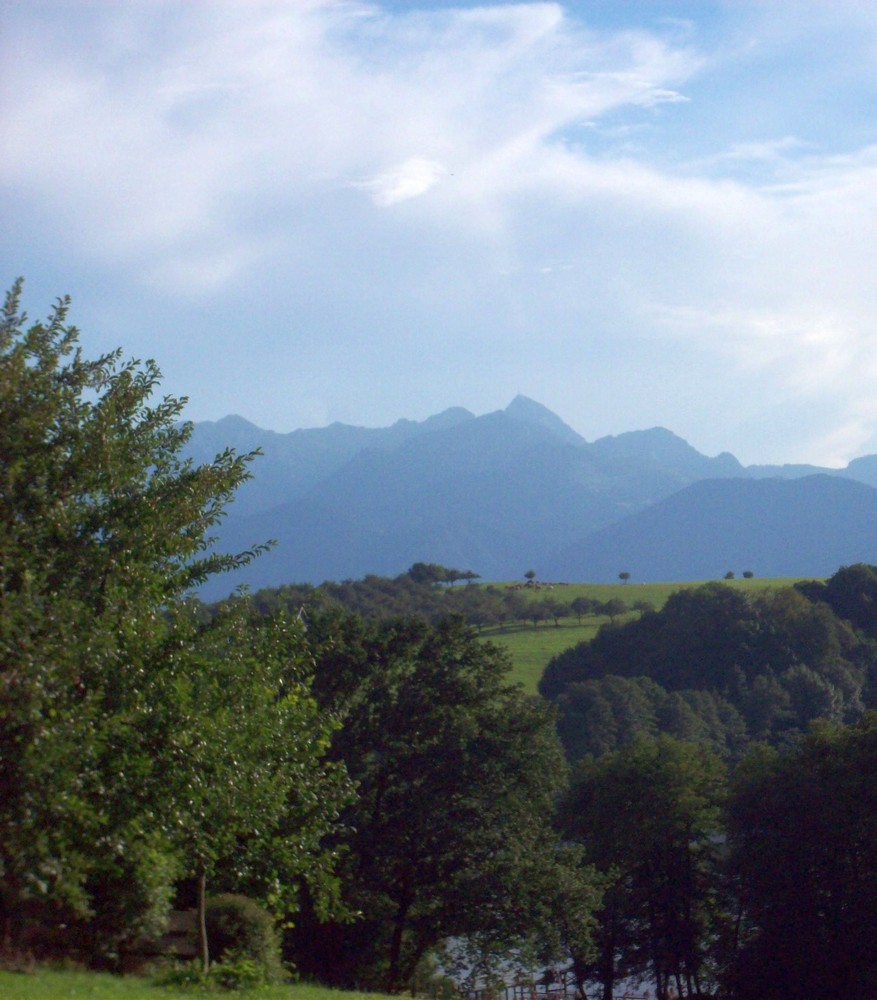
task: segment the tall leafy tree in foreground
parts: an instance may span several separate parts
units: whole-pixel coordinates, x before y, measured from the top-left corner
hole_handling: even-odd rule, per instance
[[[868,998],[877,995],[877,714],[869,713],[855,726],[821,723],[815,726],[795,752],[784,754],[764,748],[755,751],[737,767],[728,811],[732,869],[738,882],[742,912],[739,946],[728,983],[731,995],[741,1000],[804,996],[819,1000],[842,997]]]
[[[422,956],[449,938],[465,939],[483,955],[508,950],[526,940],[537,927],[552,923],[552,904],[563,899],[568,910],[577,907],[579,945],[584,949],[595,894],[587,871],[560,852],[551,827],[556,800],[565,780],[566,770],[549,707],[506,683],[509,664],[505,651],[478,640],[473,630],[454,618],[434,627],[417,620],[379,623],[340,615],[335,621],[311,622],[312,635],[322,628],[325,638],[316,673],[317,694],[343,718],[332,748],[358,784],[358,799],[347,815],[347,831],[339,845],[347,854],[342,878],[345,903],[363,915],[354,925],[314,921],[299,935],[297,957],[304,970],[339,985],[365,984],[394,992],[408,985]]]
[[[305,656],[277,637],[249,635],[240,616],[202,625],[186,606],[186,595],[211,574],[237,567],[257,554],[223,555],[209,551],[210,532],[248,473],[249,457],[226,451],[209,464],[195,465],[181,456],[192,428],[179,420],[185,399],[154,398],[161,375],[153,362],[124,361],[118,351],[88,361],[78,345],[78,331],[67,323],[67,300],[60,301],[46,322],[27,325],[19,307],[20,281],[6,299],[0,330],[0,900],[4,935],[13,942],[33,921],[79,928],[88,950],[108,950],[140,931],[154,930],[167,908],[173,880],[188,871],[204,874],[253,835],[256,811],[262,833],[300,822],[323,834],[340,799],[332,792],[322,805],[307,801],[309,781],[318,789],[328,730],[309,691]],[[309,860],[289,851],[284,880],[299,875]]]

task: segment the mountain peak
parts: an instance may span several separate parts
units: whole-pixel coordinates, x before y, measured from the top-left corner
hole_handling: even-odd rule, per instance
[[[547,428],[569,443],[582,444],[584,439],[545,406],[519,393],[505,409],[504,413],[512,419],[522,423],[536,424]]]

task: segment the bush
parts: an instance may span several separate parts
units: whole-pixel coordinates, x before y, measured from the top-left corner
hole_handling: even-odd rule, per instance
[[[161,986],[200,993],[206,990],[212,992],[218,989],[233,991],[255,989],[267,985],[269,981],[264,969],[251,958],[240,957],[228,951],[222,961],[213,963],[205,976],[199,961],[182,962],[161,970],[154,977],[156,983]]]
[[[257,978],[262,982],[275,982],[284,978],[284,970],[281,959],[280,940],[271,914],[252,899],[242,895],[226,894],[208,900],[206,916],[208,940],[212,959],[222,965],[222,971],[217,970],[217,974],[244,979]]]

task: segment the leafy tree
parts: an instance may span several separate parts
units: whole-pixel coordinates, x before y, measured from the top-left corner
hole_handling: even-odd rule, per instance
[[[599,606],[600,613],[608,616],[613,624],[618,617],[626,613],[628,609],[626,603],[619,598],[611,598]]]
[[[719,759],[703,747],[662,736],[655,740],[639,740],[619,752],[581,761],[562,811],[563,832],[584,847],[585,858],[604,873],[608,883],[602,910],[598,911],[597,959],[586,968],[588,979],[601,983],[605,1000],[612,997],[615,984],[622,976],[651,976],[659,1000],[666,1000],[674,988],[677,996],[702,996],[710,973],[709,949],[714,936],[719,888],[718,850],[725,771]]]
[[[536,571],[532,569],[528,569],[524,574],[525,579],[530,582],[534,581],[537,575]]]
[[[627,678],[610,676],[570,685],[558,699],[558,731],[568,759],[574,762],[589,754],[596,756],[617,750],[640,737],[657,735],[656,704],[667,694],[648,678]]]
[[[410,567],[407,574],[415,583],[436,583],[448,581],[448,570],[444,567],[440,565],[432,563],[417,562]]]
[[[704,743],[724,759],[739,760],[747,745],[746,726],[740,712],[718,694],[699,691],[668,692],[647,677],[631,678],[609,676],[569,685],[557,699],[558,731],[568,760],[574,762],[589,754],[596,756],[623,748],[641,737],[653,737],[661,733],[683,740]]]
[[[572,610],[570,605],[560,600],[549,600],[545,602],[546,611],[553,619],[556,627],[560,627],[560,618],[568,617]]]
[[[550,614],[549,610],[544,601],[534,600],[527,606],[527,616],[533,623],[534,628],[538,627],[539,622],[546,620]]]
[[[422,956],[448,937],[478,942],[480,949],[527,938],[536,915],[559,890],[551,821],[555,798],[565,778],[565,768],[548,707],[504,682],[509,666],[505,651],[481,641],[457,619],[433,627],[417,621],[379,623],[338,616],[333,620],[311,622],[311,631],[324,639],[315,677],[318,696],[344,720],[333,741],[334,754],[346,764],[359,789],[359,798],[346,816],[347,830],[336,844],[346,855],[342,894],[348,907],[363,914],[354,925],[312,920],[299,926],[293,953],[302,970],[339,985],[361,984],[396,991],[406,986]]]
[[[841,997],[872,997],[877,989],[877,758],[877,715],[870,713],[856,725],[818,724],[796,751],[784,755],[762,747],[751,754],[738,769],[731,787],[728,829],[732,870],[739,888],[742,917],[740,937],[726,984],[740,1000],[804,996],[820,1000]]]
[[[325,763],[333,727],[329,716],[320,710],[310,691],[311,667],[300,623],[277,616],[267,619],[253,616],[242,599],[225,603],[211,619],[191,630],[177,617],[175,624],[176,641],[168,664],[148,678],[149,730],[163,738],[153,748],[152,777],[162,792],[153,798],[153,809],[166,820],[180,849],[186,872],[196,878],[200,950],[203,967],[210,965],[206,926],[206,890],[209,877],[226,890],[242,890],[268,903],[275,912],[289,914],[296,909],[299,882],[304,879],[312,896],[325,901],[336,892],[330,858],[320,845],[348,798],[348,781],[342,765]]]
[[[570,605],[572,612],[576,614],[579,623],[580,625],[583,616],[593,613],[595,609],[595,600],[582,596],[575,597]]]
[[[626,571],[621,571],[618,575],[619,579],[624,583],[628,582],[631,576],[630,572]]]
[[[281,661],[276,654],[266,662],[230,619],[210,626],[186,607],[186,594],[211,574],[240,566],[259,551],[227,556],[209,550],[210,532],[248,472],[249,457],[226,451],[199,467],[181,457],[192,427],[178,420],[185,401],[168,396],[153,402],[160,376],[154,362],[123,361],[118,351],[87,361],[78,345],[78,330],[66,323],[68,300],[60,300],[46,322],[28,326],[19,309],[20,281],[7,297],[0,327],[0,730],[0,904],[5,936],[14,942],[29,922],[65,924],[81,932],[80,939],[111,953],[127,937],[153,929],[167,907],[171,883],[198,859],[215,861],[232,844],[215,833],[224,821],[235,832],[245,828],[249,805],[238,815],[244,777],[257,799],[275,781],[278,795],[309,794],[295,779],[299,765],[304,783],[319,771],[321,721],[317,707],[305,694],[306,664],[300,652]],[[284,732],[289,745],[269,752],[251,730],[231,699],[251,708],[275,735]],[[305,850],[283,873],[290,880],[309,864]],[[312,809],[315,828],[322,834],[328,815]]]
[[[864,564],[856,564],[839,569],[826,583],[823,599],[830,605],[835,613],[872,637],[877,638],[877,567]]]

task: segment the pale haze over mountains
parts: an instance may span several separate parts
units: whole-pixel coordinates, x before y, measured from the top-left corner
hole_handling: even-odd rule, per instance
[[[464,408],[451,408],[424,421],[400,420],[389,427],[373,429],[340,424],[282,434],[263,430],[236,415],[195,425],[189,453],[204,462],[228,445],[243,452],[261,447],[252,478],[240,491],[220,531],[219,548],[238,551],[273,538],[276,547],[238,574],[214,581],[202,596],[215,599],[242,583],[252,587],[399,574],[419,560],[477,572],[485,580],[519,579],[531,567],[545,580],[614,581],[623,569],[635,581],[712,579],[749,570],[760,576],[827,576],[843,564],[877,561],[877,456],[860,457],[841,470],[806,466],[744,466],[730,453],[708,458],[667,429],[655,428],[587,441],[543,405],[519,395],[504,409],[477,417]]]
[[[70,294],[87,357],[121,347],[127,357],[155,358],[163,373],[162,391],[190,398],[186,416],[200,422],[240,411],[260,426],[286,431],[338,422],[388,426],[401,414],[420,420],[458,404],[478,413],[501,408],[520,391],[545,402],[590,440],[634,428],[668,426],[706,455],[728,448],[744,462],[809,461],[835,466],[877,450],[877,85],[877,3],[860,0],[536,0],[213,0],[205,2],[30,0],[0,6],[0,286],[25,277],[24,305],[31,317],[42,317],[58,295]]]

